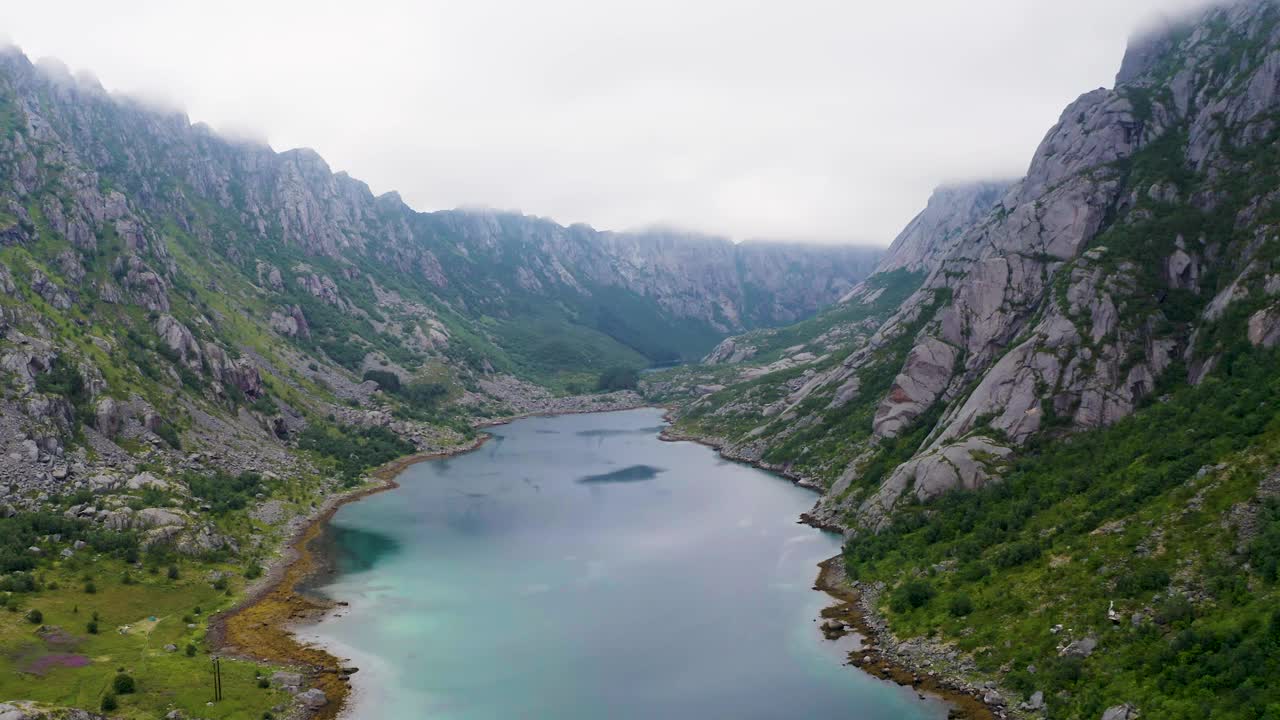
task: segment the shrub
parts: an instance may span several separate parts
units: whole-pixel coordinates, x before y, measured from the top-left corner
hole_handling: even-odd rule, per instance
[[[96,594],[96,585],[91,581],[85,583],[84,588],[84,592],[87,594]]]
[[[194,644],[188,643],[185,649],[185,653],[187,657],[193,657],[197,654],[197,649]]]
[[[974,609],[973,603],[968,595],[962,594],[951,597],[948,609],[951,615],[955,617],[963,617],[972,613]]]
[[[890,607],[894,612],[899,613],[922,607],[932,599],[936,593],[931,584],[923,580],[912,580],[905,583],[895,590],[890,599]]]
[[[107,693],[101,700],[100,709],[105,712],[109,712],[118,709],[118,703],[115,694],[111,693]]]
[[[167,573],[167,577],[171,580],[175,580],[179,579],[180,575],[179,569],[176,564],[171,564],[168,569]]]
[[[395,393],[401,390],[401,382],[399,377],[395,373],[382,370],[367,370],[363,376],[363,380],[376,382],[381,390],[388,393]]]
[[[31,609],[26,613],[25,617],[27,621],[33,624],[41,624],[43,621],[43,616],[41,611],[37,609]]]
[[[1116,591],[1123,596],[1132,597],[1145,593],[1160,590],[1168,586],[1171,577],[1164,569],[1147,565],[1136,567],[1131,567],[1116,580]]]
[[[136,689],[136,685],[134,680],[129,674],[121,673],[116,675],[112,682],[112,686],[116,694],[122,695],[134,693]]]
[[[632,368],[623,366],[615,366],[604,371],[600,376],[597,382],[596,389],[601,392],[609,392],[621,390],[634,389],[638,387],[639,377],[638,371]]]

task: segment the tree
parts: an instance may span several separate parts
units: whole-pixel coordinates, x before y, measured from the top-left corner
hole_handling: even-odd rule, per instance
[[[633,368],[622,366],[615,366],[604,371],[600,376],[596,387],[599,392],[610,392],[638,388],[639,372]]]
[[[890,599],[890,606],[893,611],[899,613],[922,607],[930,601],[936,593],[931,584],[923,580],[912,580],[907,582],[894,591]]]
[[[394,373],[382,370],[368,370],[363,375],[363,380],[376,382],[380,389],[385,392],[390,393],[398,392],[401,388],[401,382],[399,377]]]

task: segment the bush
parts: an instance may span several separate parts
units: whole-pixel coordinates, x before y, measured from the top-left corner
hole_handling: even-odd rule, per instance
[[[111,693],[107,693],[101,700],[100,709],[105,712],[109,712],[118,709],[118,703],[115,695]]]
[[[890,608],[896,613],[902,613],[912,609],[916,609],[924,606],[937,594],[931,584],[923,580],[911,580],[898,587],[890,597]]]
[[[197,649],[194,644],[188,643],[185,649],[185,653],[187,657],[193,657],[197,654]]]
[[[78,409],[83,409],[89,399],[83,378],[78,368],[67,362],[62,356],[57,356],[54,360],[49,371],[36,377],[36,388],[43,393],[62,396]]]
[[[41,611],[37,609],[30,609],[25,616],[26,620],[32,624],[41,624],[43,621],[43,616]]]
[[[175,564],[171,564],[168,569],[167,574],[168,579],[173,580],[178,580],[180,576],[179,567]]]
[[[974,609],[973,603],[968,595],[961,594],[952,597],[950,601],[948,609],[950,614],[955,617],[963,617],[972,613]]]
[[[182,448],[180,438],[175,428],[170,424],[162,421],[155,431],[155,434],[163,440],[172,448],[176,450]]]
[[[190,473],[184,474],[184,479],[193,495],[207,502],[216,515],[245,508],[254,496],[265,489],[260,474],[252,472],[244,472],[234,476],[221,471],[216,471],[209,475]]]
[[[348,478],[356,477],[367,468],[378,466],[398,457],[411,454],[416,451],[416,447],[386,428],[380,427],[361,428],[346,426],[335,428],[326,428],[313,423],[298,435],[298,445],[301,449],[313,451],[336,461],[339,472]]]
[[[1147,566],[1131,567],[1116,580],[1116,592],[1125,597],[1134,597],[1140,594],[1161,590],[1169,585],[1170,575],[1162,568],[1146,565]]]
[[[116,694],[122,695],[134,693],[136,689],[136,685],[134,680],[129,674],[121,673],[116,675],[112,682],[112,686]]]
[[[85,583],[84,588],[84,592],[87,594],[96,594],[96,585],[91,581]]]
[[[86,624],[86,630],[89,634],[93,634],[95,635],[99,633],[99,625],[97,620],[93,620]]]
[[[395,393],[400,391],[401,387],[401,382],[399,376],[392,372],[381,370],[367,370],[363,376],[363,380],[376,382],[381,390],[388,393]]]
[[[632,368],[623,366],[617,366],[606,370],[601,374],[597,382],[596,389],[601,392],[609,392],[621,390],[634,389],[638,387],[639,376],[638,371]]]
[[[270,681],[265,677],[260,677],[257,682],[257,685],[259,688],[266,689],[270,687]]]

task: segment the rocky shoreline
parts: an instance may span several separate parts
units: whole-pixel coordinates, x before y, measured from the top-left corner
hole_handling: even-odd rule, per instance
[[[833,640],[854,631],[862,638],[861,649],[850,652],[849,663],[874,676],[941,698],[953,707],[949,717],[955,720],[987,720],[1033,717],[1008,707],[994,682],[985,682],[981,688],[968,680],[953,666],[960,660],[956,652],[924,639],[901,642],[895,637],[877,608],[878,588],[866,588],[847,579],[840,555],[820,563],[814,590],[821,590],[839,602],[822,612],[824,635]],[[735,453],[725,440],[676,431],[669,427],[659,437],[668,442],[694,442],[714,449],[723,458],[775,473],[799,486],[821,493],[823,489],[819,483],[787,468]],[[845,528],[804,512],[798,521],[821,530],[844,534]],[[673,420],[670,409],[665,419]]]

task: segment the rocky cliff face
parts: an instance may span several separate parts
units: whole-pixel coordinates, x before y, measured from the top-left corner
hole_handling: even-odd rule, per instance
[[[120,223],[131,249],[140,249],[156,223],[171,219],[185,231],[199,231],[201,242],[240,259],[261,255],[261,246],[284,246],[308,257],[352,267],[374,262],[393,267],[406,281],[423,283],[443,300],[508,312],[517,295],[555,301],[568,297],[587,303],[599,288],[621,288],[648,313],[697,324],[707,337],[760,325],[793,322],[832,302],[873,269],[879,251],[870,248],[736,245],[722,238],[696,237],[676,232],[602,233],[585,226],[564,227],[532,216],[484,211],[414,212],[393,193],[375,198],[364,183],[332,170],[316,152],[304,149],[276,153],[266,146],[226,141],[180,114],[164,114],[107,95],[92,81],[73,78],[57,67],[35,68],[15,49],[0,54],[9,129],[19,131],[4,148],[15,181],[10,189],[19,203],[40,191],[49,174],[34,152],[50,145],[70,172],[59,173],[67,208],[46,208],[49,223],[81,250],[95,248],[104,224]],[[217,215],[225,228],[198,222],[201,215]],[[12,240],[23,239],[20,225]]]
[[[982,181],[941,186],[932,194],[925,209],[911,221],[892,243],[877,268],[876,272],[889,272],[900,269],[916,272],[934,270],[943,256],[949,253],[965,231],[988,214],[1014,182],[1012,181]]]
[[[335,435],[377,445],[397,436],[432,451],[462,441],[474,417],[555,409],[606,409],[637,402],[630,394],[565,399],[529,382],[588,391],[605,368],[700,356],[728,332],[801,320],[836,300],[873,269],[880,250],[748,243],[671,232],[607,233],[512,213],[477,211],[415,212],[392,193],[375,197],[365,184],[331,168],[310,149],[277,153],[263,145],[229,141],[184,117],[106,94],[97,83],[52,64],[35,67],[18,50],[0,50],[0,458],[0,513],[47,508],[86,491],[96,497],[71,514],[97,523],[127,507],[128,482],[145,465],[180,490],[198,473],[270,473],[306,484],[305,493],[328,493],[339,481],[325,454]],[[230,542],[194,519],[201,500],[184,489],[161,539],[195,555]]]
[[[1089,91],[1068,107],[1034,154],[1026,176],[1003,192],[990,185],[970,194],[941,192],[896,241],[880,270],[923,270],[927,275],[910,297],[839,359],[812,362],[780,380],[759,422],[733,424],[746,410],[711,396],[690,407],[688,424],[723,436],[731,451],[830,485],[815,515],[821,523],[881,528],[901,503],[930,500],[956,487],[978,487],[999,477],[1006,460],[1031,438],[1106,426],[1130,414],[1170,383],[1201,383],[1228,357],[1274,342],[1277,292],[1277,138],[1280,101],[1280,13],[1271,1],[1232,4],[1134,42],[1114,88]],[[869,283],[849,295],[853,304],[866,299]]]

